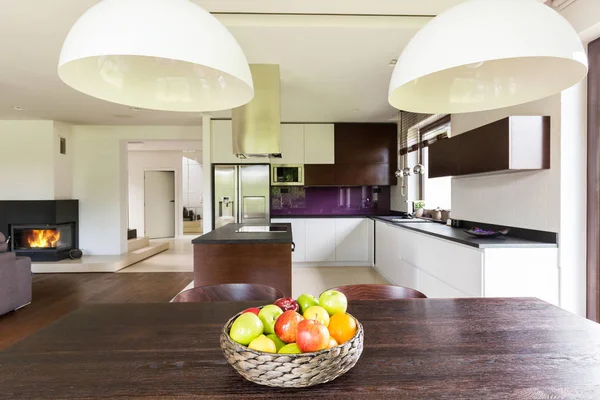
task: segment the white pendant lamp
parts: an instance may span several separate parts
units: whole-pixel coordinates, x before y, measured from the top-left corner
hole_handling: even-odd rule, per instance
[[[189,0],[103,0],[89,10],[75,23],[64,42],[58,66],[58,74],[62,81],[76,90],[97,98],[116,103],[148,109],[189,112],[215,111],[234,108],[246,104],[253,98],[254,92],[251,73],[245,55],[237,42],[227,29],[213,16]]]
[[[588,65],[585,50],[576,32],[566,19],[551,8],[535,0],[469,0],[450,9],[436,17],[418,32],[408,44],[397,61],[390,83],[388,100],[391,105],[398,109],[421,113],[461,113],[495,109],[524,103],[553,95],[581,81],[587,73]]]

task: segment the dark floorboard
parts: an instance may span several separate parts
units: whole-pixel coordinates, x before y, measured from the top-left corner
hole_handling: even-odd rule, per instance
[[[193,273],[82,273],[80,274],[36,274],[33,278],[33,299],[31,305],[17,311],[0,316],[0,350],[4,349],[71,312],[87,304],[98,303],[135,303],[168,302],[182,289],[193,280]]]

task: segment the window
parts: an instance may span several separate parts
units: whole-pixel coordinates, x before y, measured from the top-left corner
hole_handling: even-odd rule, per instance
[[[422,177],[423,199],[425,202],[425,208],[432,209],[438,208],[447,210],[451,210],[451,177],[429,178],[428,175],[428,169],[425,167],[425,173]],[[426,166],[428,165],[428,147],[422,148],[422,164]]]
[[[451,132],[451,123],[449,115],[427,115],[402,112],[402,125],[401,132],[405,135],[404,143],[401,139],[399,143],[401,157],[406,157],[407,164],[412,170],[418,162],[425,167],[425,174],[417,176],[413,175],[407,178],[408,186],[407,199],[414,201],[423,200],[427,209],[434,209],[438,208],[449,210],[451,206],[451,177],[429,179],[428,174],[428,146],[438,141],[449,137]]]

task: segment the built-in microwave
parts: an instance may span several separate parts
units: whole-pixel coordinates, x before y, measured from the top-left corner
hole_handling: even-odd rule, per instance
[[[304,186],[304,165],[272,165],[271,182],[272,186]]]

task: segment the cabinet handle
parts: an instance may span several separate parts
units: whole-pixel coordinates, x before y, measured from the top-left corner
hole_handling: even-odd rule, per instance
[[[291,245],[292,249],[292,252],[296,251],[295,250],[296,245],[295,244],[293,241]]]

